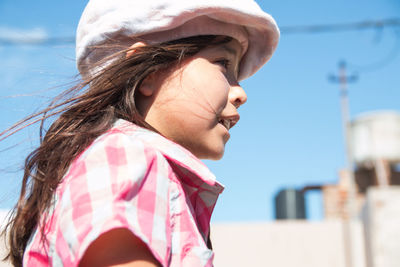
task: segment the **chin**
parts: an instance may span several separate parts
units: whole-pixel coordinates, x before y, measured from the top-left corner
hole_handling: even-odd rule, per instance
[[[224,153],[224,147],[220,150],[207,151],[201,154],[196,156],[201,159],[214,160],[219,160],[223,157]]]
[[[215,161],[222,159],[222,158],[224,154],[224,153],[217,155],[214,157],[208,159],[212,160],[216,160]]]

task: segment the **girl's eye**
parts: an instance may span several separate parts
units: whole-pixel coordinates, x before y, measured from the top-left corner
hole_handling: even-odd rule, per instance
[[[220,59],[218,60],[214,63],[221,65],[223,68],[227,70],[228,69],[230,65],[230,61],[227,59]]]

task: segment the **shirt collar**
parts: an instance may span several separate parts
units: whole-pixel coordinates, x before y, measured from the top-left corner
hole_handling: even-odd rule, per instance
[[[183,176],[184,182],[191,186],[196,187],[219,194],[224,190],[224,186],[216,180],[215,175],[211,172],[207,166],[189,151],[180,145],[170,140],[155,132],[138,126],[132,123],[122,119],[118,119],[114,125],[125,132],[128,132],[138,138],[139,138],[145,143],[159,150],[167,160],[178,167],[185,175]]]

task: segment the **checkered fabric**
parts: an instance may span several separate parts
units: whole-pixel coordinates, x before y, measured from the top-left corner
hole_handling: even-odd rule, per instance
[[[205,165],[186,149],[155,133],[123,120],[118,120],[114,127],[99,137],[79,156],[74,160],[55,194],[55,201],[47,220],[43,221],[46,231],[44,247],[41,241],[41,236],[38,229],[32,236],[25,251],[23,262],[25,266],[77,266],[85,251],[92,242],[102,234],[114,228],[127,228],[144,242],[158,261],[164,266],[212,266],[213,252],[207,248],[206,242],[209,232],[210,217],[219,194],[223,191],[223,186],[216,181],[214,176]]]

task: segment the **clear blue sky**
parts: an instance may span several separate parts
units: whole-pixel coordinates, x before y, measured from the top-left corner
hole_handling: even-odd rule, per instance
[[[336,183],[338,170],[345,166],[344,149],[341,122],[338,85],[329,82],[327,78],[329,74],[337,74],[337,63],[342,59],[347,61],[349,74],[358,73],[358,82],[350,84],[350,107],[351,117],[372,110],[400,110],[400,27],[386,27],[379,29],[372,29],[317,33],[283,33],[278,49],[270,62],[254,76],[242,83],[248,93],[248,103],[241,108],[241,122],[232,129],[232,136],[223,159],[216,162],[206,162],[226,188],[217,205],[213,221],[260,221],[273,219],[273,198],[278,190],[284,187],[300,187],[310,184]],[[0,44],[0,131],[26,115],[43,107],[49,97],[61,89],[57,86],[73,81],[77,72],[74,61],[74,44],[39,46],[8,46]],[[281,27],[307,25],[336,24],[395,18],[400,18],[400,2],[396,0],[316,1],[308,0],[302,1],[262,0],[258,1],[264,10],[272,14]],[[87,1],[47,0],[27,1],[0,0],[0,37],[18,34],[31,34],[35,36],[73,36],[81,13]],[[21,173],[17,171],[30,149],[37,144],[37,128],[33,127],[0,144],[0,151],[16,143],[21,145],[0,153],[0,208],[10,208],[17,197]],[[312,195],[309,199],[310,217],[315,220],[321,217],[321,205],[319,195]]]

